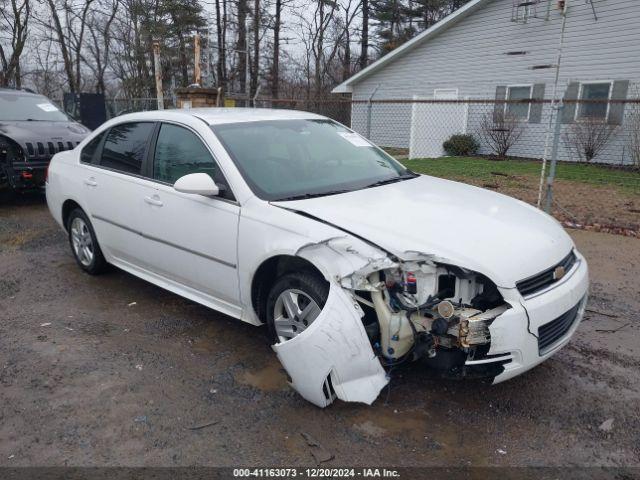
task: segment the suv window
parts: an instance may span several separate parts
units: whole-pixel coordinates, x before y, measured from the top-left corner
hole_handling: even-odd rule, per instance
[[[141,122],[139,123],[128,123],[115,126],[110,129],[103,147],[100,165],[106,167],[114,169],[122,172],[140,175],[148,141],[151,134],[154,128],[154,123],[150,122]]]
[[[104,137],[106,132],[103,132],[89,142],[82,150],[80,158],[80,161],[84,163],[93,163],[95,157],[96,151],[100,143]]]
[[[215,182],[219,176],[218,168],[212,156],[200,139],[193,133],[185,128],[169,124],[162,124],[158,136],[155,149],[154,161],[153,178],[168,183],[172,184],[182,176],[193,173],[207,173]]]

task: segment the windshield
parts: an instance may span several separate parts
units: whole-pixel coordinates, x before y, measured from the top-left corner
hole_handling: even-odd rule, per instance
[[[412,173],[388,155],[357,134],[330,120],[274,120],[215,125],[211,127],[227,150],[255,194],[264,200],[291,200],[351,191],[373,186],[379,182],[386,183],[415,177]]]
[[[32,94],[11,93],[5,94],[0,93],[0,121],[69,121],[68,117],[56,107],[46,97]]]

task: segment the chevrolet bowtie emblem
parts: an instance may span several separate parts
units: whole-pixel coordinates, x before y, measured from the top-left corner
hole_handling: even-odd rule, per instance
[[[563,266],[559,266],[555,268],[553,275],[554,280],[559,280],[565,276],[566,272],[564,267]]]

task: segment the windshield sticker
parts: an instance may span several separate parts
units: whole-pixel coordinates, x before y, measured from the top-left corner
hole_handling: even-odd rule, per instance
[[[57,107],[50,103],[44,103],[40,104],[37,104],[37,107],[46,112],[49,112],[58,111]]]
[[[355,146],[362,147],[371,147],[372,145],[370,142],[356,133],[346,132],[337,132],[341,137],[348,141]]]

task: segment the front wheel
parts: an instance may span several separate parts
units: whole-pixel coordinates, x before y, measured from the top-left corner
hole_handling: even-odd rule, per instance
[[[70,213],[67,224],[70,246],[75,259],[79,266],[88,273],[94,275],[101,273],[106,270],[107,264],[102,253],[92,226],[86,214],[81,209],[77,208]]]
[[[272,288],[267,299],[267,321],[270,337],[275,343],[281,343],[291,339],[304,331],[320,314],[327,300],[330,285],[319,275],[313,272],[303,271],[288,273],[278,279]]]

